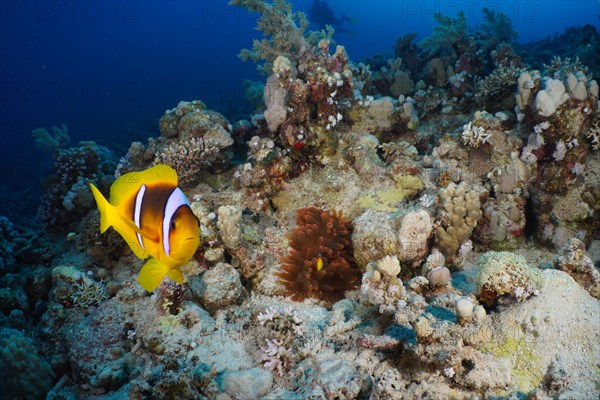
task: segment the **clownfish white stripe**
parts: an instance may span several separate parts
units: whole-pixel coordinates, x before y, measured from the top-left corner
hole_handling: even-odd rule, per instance
[[[136,196],[135,204],[134,209],[134,222],[137,227],[141,229],[141,214],[142,204],[146,188],[146,186],[142,185],[139,190]],[[139,244],[144,249],[142,237],[140,233],[136,233]]]
[[[179,207],[189,204],[182,190],[178,186],[171,194],[168,199],[165,207],[163,221],[163,245],[166,256],[170,256],[170,248],[169,237],[171,222],[173,216]]]

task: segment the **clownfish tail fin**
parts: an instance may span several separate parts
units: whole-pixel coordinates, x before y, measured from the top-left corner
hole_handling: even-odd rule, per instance
[[[103,233],[112,225],[110,218],[114,211],[111,205],[97,188],[97,187],[90,183],[90,187],[92,191],[94,197],[100,214],[100,232]]]

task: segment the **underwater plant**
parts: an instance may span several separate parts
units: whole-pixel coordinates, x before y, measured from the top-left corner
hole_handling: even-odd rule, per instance
[[[279,282],[285,286],[287,295],[297,302],[311,297],[331,301],[336,301],[343,297],[344,291],[354,289],[360,284],[360,269],[355,265],[351,241],[352,223],[344,219],[340,212],[335,211],[329,212],[312,207],[297,210],[297,228],[288,235],[291,249],[288,256],[282,259],[282,271],[275,274],[279,277]]]
[[[503,12],[485,7],[482,10],[484,20],[480,28],[483,34],[500,42],[512,43],[517,39],[519,35],[513,28],[511,19]]]
[[[434,14],[434,18],[437,24],[433,29],[433,33],[418,44],[423,50],[425,54],[429,56],[442,55],[452,55],[456,52],[457,44],[467,40],[467,19],[463,12],[459,12],[455,18],[450,17],[439,13]]]
[[[68,134],[68,127],[63,123],[60,127],[52,126],[50,133],[44,127],[37,128],[32,131],[32,135],[34,139],[36,148],[41,151],[47,153],[52,153],[66,146],[70,142],[70,138]]]
[[[305,47],[310,44],[315,45],[322,39],[326,39],[331,42],[334,31],[332,27],[327,27],[326,31],[307,31],[309,22],[304,12],[292,12],[292,4],[282,0],[275,0],[271,3],[264,0],[230,0],[229,5],[241,7],[250,12],[260,14],[258,21],[257,30],[263,31],[263,39],[259,40],[255,39],[251,49],[243,49],[237,56],[243,61],[251,60],[256,63],[264,61],[264,64],[258,66],[258,71],[266,75],[271,73],[274,61],[279,55],[294,59],[294,55],[302,54]]]

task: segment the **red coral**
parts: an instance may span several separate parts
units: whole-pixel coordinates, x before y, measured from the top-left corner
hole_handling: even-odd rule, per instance
[[[298,227],[288,235],[291,249],[288,256],[282,259],[281,272],[276,273],[280,283],[286,287],[287,295],[297,302],[310,297],[317,298],[332,302],[343,298],[344,291],[355,289],[360,282],[360,269],[355,265],[351,240],[352,223],[342,218],[341,212],[329,212],[313,208],[298,209],[296,222]],[[322,268],[318,270],[317,265],[320,256],[322,263]]]

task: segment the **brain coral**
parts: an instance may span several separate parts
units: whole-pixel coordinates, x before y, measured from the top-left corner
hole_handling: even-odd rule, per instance
[[[298,227],[288,234],[291,249],[288,256],[282,259],[281,272],[275,273],[279,278],[279,282],[285,286],[287,295],[298,302],[310,297],[322,299],[328,301],[336,301],[343,297],[344,291],[354,289],[360,284],[360,269],[355,265],[351,240],[352,223],[342,218],[341,212],[329,212],[314,208],[306,208],[297,210],[296,222]]]

